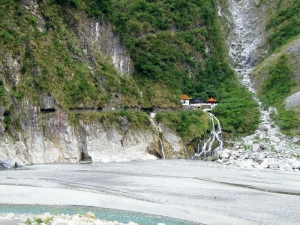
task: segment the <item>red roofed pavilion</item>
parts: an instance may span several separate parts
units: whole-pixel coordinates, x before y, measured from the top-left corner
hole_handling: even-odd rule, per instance
[[[216,100],[215,99],[211,97],[209,100],[207,100],[208,103],[212,103],[212,104],[216,103]]]
[[[181,97],[181,101],[182,105],[189,105],[189,103],[192,98],[191,98],[186,95],[182,95]]]

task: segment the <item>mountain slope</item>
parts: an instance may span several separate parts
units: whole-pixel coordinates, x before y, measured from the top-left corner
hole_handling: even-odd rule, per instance
[[[230,102],[228,106],[232,105],[233,99],[238,98],[240,103],[251,101],[251,97],[244,88],[240,85],[228,63],[226,49],[220,30],[214,1],[153,1],[149,2],[144,0],[116,2],[112,1],[13,1],[3,0],[1,6],[1,62],[3,70],[1,74],[5,87],[16,100],[29,99],[34,105],[41,105],[41,95],[46,94],[53,96],[59,106],[66,110],[74,108],[114,108],[135,107],[150,108],[154,107],[163,108],[180,108],[179,99],[180,95],[184,93],[205,100],[212,96],[221,102]],[[236,132],[239,127],[248,127],[242,122],[232,127],[229,121],[228,132]],[[238,106],[232,106],[242,113],[247,109],[243,104]],[[252,132],[254,127],[245,132]],[[257,121],[256,115],[253,121]]]

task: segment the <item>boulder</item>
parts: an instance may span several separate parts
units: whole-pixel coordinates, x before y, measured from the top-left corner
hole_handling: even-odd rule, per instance
[[[300,169],[300,161],[294,161],[291,165],[293,169]]]
[[[262,131],[268,131],[268,127],[266,125],[262,125],[258,128]]]
[[[94,225],[104,225],[106,224],[102,221],[96,220],[95,222],[94,220]]]
[[[293,169],[291,165],[287,164],[283,166],[283,169],[286,171],[293,171]]]
[[[299,136],[295,136],[292,138],[292,142],[295,143],[296,143],[300,142],[300,137]]]
[[[8,160],[4,159],[0,159],[0,167],[1,167],[5,169],[11,169],[12,167],[12,166]]]
[[[252,167],[253,163],[252,160],[247,160],[249,161],[244,161],[237,165],[241,168],[249,168],[250,169],[251,168],[252,170],[253,166]]]
[[[80,221],[74,220],[69,220],[67,223],[67,225],[82,225],[84,224]]]
[[[87,212],[85,216],[85,217],[93,219],[96,219],[96,215],[95,217],[94,213],[90,212]]]
[[[61,218],[57,219],[51,223],[53,224],[51,225],[68,225],[68,220],[64,219],[59,219]]]
[[[41,220],[44,221],[48,220],[53,217],[50,213],[47,212],[45,213],[41,216]]]
[[[8,213],[6,216],[7,219],[11,219],[15,217],[16,216],[12,213]]]
[[[267,148],[264,144],[260,144],[260,150],[266,150]]]
[[[274,151],[277,152],[282,152],[282,147],[279,145],[275,145],[274,147]]]
[[[223,151],[219,153],[220,158],[223,159],[227,159],[231,156],[225,151]]]
[[[263,168],[269,168],[271,164],[268,160],[269,159],[264,159],[262,163],[259,165]]]
[[[253,152],[257,152],[261,150],[260,145],[258,144],[253,144],[252,146],[252,150]]]

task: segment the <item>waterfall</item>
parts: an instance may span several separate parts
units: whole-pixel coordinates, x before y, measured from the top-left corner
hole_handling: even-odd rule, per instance
[[[159,124],[158,126],[154,120],[156,114],[155,113],[151,113],[149,119],[151,123],[152,126],[156,129],[156,133],[158,137],[159,141],[162,154],[162,158],[165,159],[165,155],[163,143],[160,137],[160,134],[161,130],[159,126]]]
[[[165,159],[165,155],[163,143],[160,137],[159,130],[157,127],[156,131],[160,144],[161,148],[162,156],[163,154],[163,159]]]
[[[205,157],[211,156],[215,154],[219,151],[223,150],[223,143],[221,135],[222,135],[222,128],[219,120],[211,113],[208,114],[210,114],[211,126],[211,131],[209,136],[208,139],[204,141],[204,144],[200,153],[200,149],[199,147],[200,142],[199,140],[197,152],[195,154],[196,157]],[[213,150],[213,145],[215,142],[218,146],[214,149]],[[217,125],[217,130],[216,127],[214,120],[216,120],[218,124]],[[208,149],[207,147],[208,145]]]
[[[186,149],[186,146],[184,144],[184,150],[186,154],[187,160],[189,157],[189,156]]]

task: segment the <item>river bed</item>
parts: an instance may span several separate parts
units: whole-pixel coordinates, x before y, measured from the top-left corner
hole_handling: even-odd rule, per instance
[[[224,167],[216,163],[193,160],[154,160],[152,161],[140,161],[102,164],[60,164],[36,165],[18,169],[0,171],[0,202],[2,206],[7,204],[26,205],[80,206],[122,210],[168,217],[194,222],[200,224],[299,224],[300,218],[298,211],[300,204],[300,173],[268,170],[250,170],[231,167]],[[161,223],[172,224],[167,222],[161,221]]]

